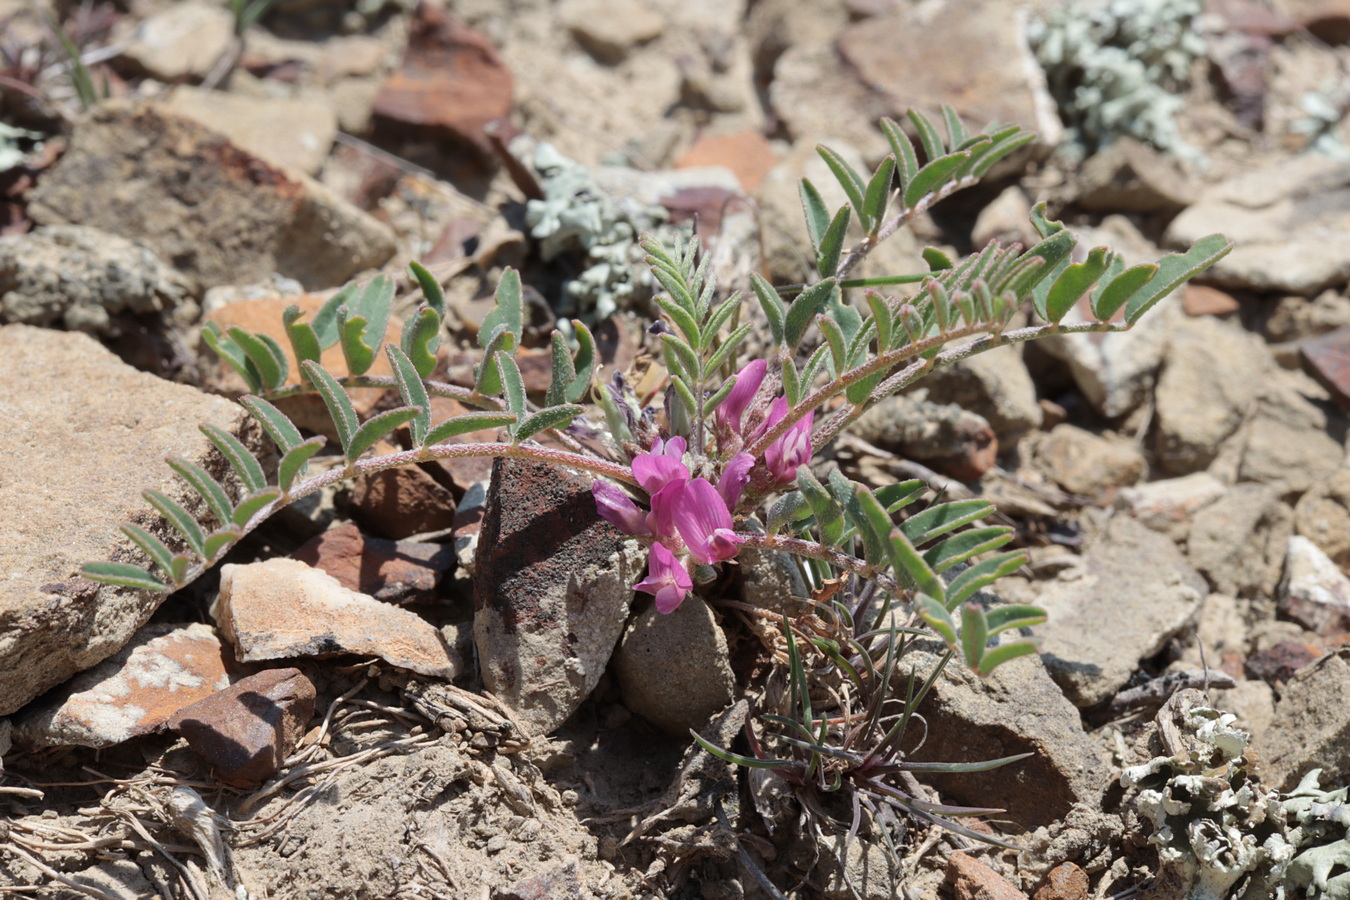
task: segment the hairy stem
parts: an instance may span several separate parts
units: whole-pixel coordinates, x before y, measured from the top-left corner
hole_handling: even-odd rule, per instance
[[[938,354],[930,360],[918,360],[881,382],[862,403],[852,403],[839,409],[813,433],[813,452],[829,444],[841,430],[854,421],[878,401],[901,390],[937,369],[949,366],[982,352],[1004,345],[1029,341],[1052,334],[1107,332],[1128,330],[1129,326],[1119,323],[1098,323],[1094,322],[1068,325],[1047,324],[988,335]]]
[[[881,569],[868,563],[864,560],[804,539],[777,535],[766,535],[754,532],[739,532],[735,534],[742,539],[742,546],[782,551],[826,562],[838,569],[852,573],[876,583],[879,587],[906,603],[907,592],[898,586],[896,582]]]
[[[960,190],[978,183],[979,178],[972,176],[965,177],[949,182],[934,192],[927,194],[911,207],[901,209],[894,217],[883,224],[874,234],[866,236],[863,241],[848,251],[836,268],[835,277],[841,281],[883,241],[892,235],[916,216],[927,210],[934,204]]]
[[[423,384],[429,395],[453,399],[473,408],[487,410],[502,410],[505,406],[499,401],[461,386],[424,379]],[[398,390],[397,380],[390,376],[363,375],[359,376],[345,376],[335,379],[345,389],[377,389]],[[263,394],[264,398],[272,401],[314,392],[313,388],[305,384],[296,384]]]
[[[747,449],[757,456],[805,416],[855,383],[879,372],[887,371],[913,357],[952,341],[986,332],[993,326],[991,322],[979,322],[954,329],[879,355],[868,362],[833,379],[808,396]],[[920,360],[881,383],[862,404],[854,404],[859,414],[879,399],[901,389],[934,367],[951,364],[978,353],[1006,344],[1024,342],[1057,333],[1079,333],[1125,331],[1130,327],[1122,323],[1089,322],[1067,325],[1052,323],[988,335],[936,356],[931,360]],[[819,448],[829,441],[817,442],[813,439],[813,445]]]

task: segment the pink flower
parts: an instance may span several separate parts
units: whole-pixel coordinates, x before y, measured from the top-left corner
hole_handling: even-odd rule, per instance
[[[636,590],[652,594],[655,598],[655,605],[659,613],[668,614],[675,611],[693,586],[692,579],[682,563],[670,550],[660,543],[656,543],[652,547],[649,558],[648,577],[634,586]]]
[[[690,472],[681,459],[687,447],[685,438],[675,437],[667,441],[657,438],[654,442],[650,452],[638,454],[634,457],[632,464],[633,474],[644,489],[653,496],[672,481],[687,481],[690,477]]]
[[[717,490],[729,511],[734,512],[745,487],[749,483],[750,471],[754,465],[754,456],[747,452],[739,452],[733,456],[724,468],[717,484]]]
[[[634,535],[650,534],[650,530],[647,524],[647,514],[642,510],[619,488],[607,482],[597,481],[593,484],[592,492],[600,515],[625,534]]]
[[[814,411],[794,424],[780,437],[774,441],[765,449],[764,456],[765,465],[773,476],[776,484],[781,485],[790,484],[796,480],[798,468],[810,462],[812,451],[812,444],[811,440]],[[781,420],[780,415],[776,421]]]
[[[700,564],[709,565],[734,557],[743,539],[735,535],[731,515],[724,500],[710,482],[703,478],[696,478],[681,486],[670,497],[664,497],[658,522],[671,524],[683,540],[691,556]]]
[[[717,431],[725,433],[740,433],[744,413],[758,392],[766,375],[767,363],[765,359],[756,359],[744,367],[736,376],[736,384],[715,411],[715,420]]]

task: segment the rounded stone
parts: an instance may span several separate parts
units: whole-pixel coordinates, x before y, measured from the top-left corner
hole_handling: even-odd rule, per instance
[[[634,615],[623,636],[614,661],[623,700],[631,710],[666,731],[682,736],[702,727],[715,714],[732,703],[735,681],[729,662],[726,639],[707,605],[693,596],[668,615],[660,615],[650,603]]]

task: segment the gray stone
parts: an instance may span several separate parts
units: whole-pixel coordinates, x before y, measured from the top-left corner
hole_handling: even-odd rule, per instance
[[[208,74],[230,47],[234,26],[232,14],[221,5],[203,0],[185,0],[169,5],[140,22],[122,56],[147,75],[165,82],[176,82],[188,77],[201,78]]]
[[[808,598],[809,592],[794,557],[786,552],[765,550],[757,548],[743,548],[736,557],[737,568],[741,576],[742,600],[751,605],[780,612],[792,611],[795,607],[794,598]]]
[[[1320,548],[1344,571],[1350,571],[1350,467],[1341,467],[1337,471],[1315,484],[1299,499],[1294,511],[1296,532],[1311,539]]]
[[[1279,587],[1279,604],[1281,610],[1313,631],[1326,635],[1345,632],[1350,626],[1350,579],[1310,540],[1300,535],[1289,538],[1284,567],[1284,574]]]
[[[1198,195],[1195,187],[1169,157],[1132,137],[1121,135],[1084,162],[1077,172],[1077,203],[1084,208],[1096,211],[1146,213],[1166,212],[1173,213],[1192,204]]]
[[[847,835],[821,836],[819,849],[821,869],[824,881],[823,896],[829,900],[893,900],[903,877],[899,863],[887,846],[875,837],[859,834],[849,840]]]
[[[1298,495],[1330,478],[1343,464],[1345,459],[1344,441],[1348,423],[1345,414],[1327,405],[1312,402],[1300,387],[1308,382],[1302,374],[1275,369],[1267,381],[1249,421],[1238,472],[1239,480],[1258,482],[1272,486],[1283,496]]]
[[[889,104],[889,114],[899,116],[911,107],[935,115],[942,104],[951,104],[976,130],[991,122],[1014,122],[1038,133],[1041,144],[1053,147],[1062,139],[1063,129],[1025,36],[1026,12],[1021,4],[1004,0],[978,0],[958,3],[946,0],[930,4],[902,4],[892,13],[853,24],[838,36],[839,55],[855,70],[860,81],[880,94]]]
[[[1314,767],[1323,769],[1323,783],[1341,785],[1350,780],[1350,717],[1345,714],[1350,708],[1350,649],[1342,649],[1298,671],[1288,683],[1276,707],[1274,718],[1263,739],[1255,744],[1255,748],[1263,762],[1266,782],[1284,790],[1292,789],[1306,772]]]
[[[627,540],[598,515],[589,480],[547,464],[497,458],[494,463],[474,568],[474,636],[485,686],[512,709],[530,734],[545,735],[560,726],[596,686],[624,629],[636,582],[641,581],[646,553],[640,544]]]
[[[1041,426],[1042,413],[1031,377],[1023,362],[1019,347],[1010,345],[993,349],[936,371],[922,380],[930,401],[942,404],[956,404],[984,418],[994,430],[1003,449],[1011,448],[1024,434]]]
[[[1116,515],[1086,548],[1081,569],[1063,572],[1058,580],[1036,585],[1035,602],[1047,610],[1049,621],[1038,628],[1041,654],[1048,671],[1073,705],[1090,708],[1110,699],[1129,679],[1142,660],[1156,654],[1171,638],[1194,622],[1206,592],[1204,581],[1186,561],[1171,540],[1126,517]]]
[[[1228,487],[1209,472],[1197,472],[1190,475],[1150,482],[1122,490],[1120,494],[1120,503],[1141,523],[1178,541],[1184,541],[1189,533],[1193,518],[1197,511],[1221,498]]]
[[[1205,275],[1220,285],[1263,291],[1283,291],[1309,295],[1350,278],[1350,165],[1315,154],[1305,154],[1292,165],[1287,158],[1220,183],[1204,191],[1196,203],[1173,220],[1166,233],[1166,242],[1180,247],[1211,233],[1224,233],[1236,246]]]
[[[1035,456],[1041,465],[1066,491],[1094,499],[1110,489],[1130,485],[1137,481],[1144,471],[1145,459],[1134,442],[1118,437],[1105,437],[1063,422],[1036,441]]]
[[[203,288],[220,284],[263,281],[275,272],[296,279],[309,289],[339,285],[360,271],[380,265],[394,253],[395,239],[389,228],[302,175],[288,173],[243,150],[196,121],[153,106],[109,102],[99,106],[76,124],[68,151],[29,195],[28,214],[41,224],[86,224],[138,240]]]
[[[661,615],[651,603],[634,615],[615,653],[615,671],[625,704],[634,712],[671,734],[686,736],[690,729],[701,730],[713,715],[731,705],[736,681],[730,666],[726,640],[708,605],[696,597],[689,597],[668,615]]]
[[[1217,592],[1240,596],[1270,595],[1278,581],[1287,541],[1292,532],[1293,514],[1274,489],[1264,485],[1242,484],[1230,489],[1227,495],[1196,513],[1189,537],[1187,551],[1191,564],[1205,576]]]
[[[166,107],[224,135],[238,147],[275,165],[293,168],[313,176],[322,168],[337,132],[337,117],[329,107],[312,99],[276,97],[257,97],[206,91],[190,87],[180,87],[170,94]]]
[[[84,226],[53,226],[28,233],[0,237],[0,321],[42,326],[61,324],[68,329],[99,333],[109,330],[110,316],[125,311],[143,314],[172,310],[191,296],[187,281],[148,249],[116,234]]]
[[[1156,388],[1157,458],[1163,470],[1173,475],[1184,475],[1204,469],[1217,457],[1220,445],[1239,429],[1274,364],[1268,349],[1259,338],[1237,325],[1210,317],[1191,318],[1178,318],[1170,335],[1165,364]]]
[[[164,598],[163,594],[97,585],[75,577],[83,564],[110,559],[146,565],[148,560],[117,530],[122,523],[137,522],[174,544],[167,525],[140,497],[143,489],[159,489],[193,509],[201,508],[161,460],[171,454],[194,460],[228,483],[227,466],[195,426],[206,422],[240,435],[252,446],[261,437],[241,408],[225,400],[133,370],[85,335],[14,325],[0,327],[0,356],[7,372],[0,388],[0,504],[12,512],[0,521],[0,558],[4,558],[6,578],[0,580],[0,714],[8,714],[75,673],[106,659],[126,644]]]
[[[1052,681],[1039,657],[1031,654],[998,666],[989,678],[982,679],[956,661],[947,666],[918,710],[927,722],[926,741],[911,757],[916,761],[977,762],[1029,751],[1034,756],[987,772],[924,776],[923,780],[936,786],[946,802],[1008,810],[1001,816],[1029,829],[1061,820],[1077,802],[1097,804],[1109,778],[1095,742],[1082,728],[1079,712]],[[901,692],[911,670],[923,679],[940,657],[917,647],[900,659],[898,677]]]
[[[557,14],[560,20],[576,39],[596,58],[605,62],[616,62],[626,57],[632,48],[656,38],[664,31],[666,23],[661,13],[646,4],[609,0],[566,0],[558,6]]]

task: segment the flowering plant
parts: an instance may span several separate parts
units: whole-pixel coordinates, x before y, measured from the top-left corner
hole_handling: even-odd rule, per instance
[[[854,786],[854,831],[862,811],[903,810],[933,820],[951,812],[890,781],[915,769],[901,764],[900,740],[927,683],[896,708],[890,692],[897,659],[916,636],[937,637],[948,649],[937,670],[955,655],[980,675],[1035,649],[1032,641],[998,636],[1044,619],[1036,607],[984,605],[975,594],[1022,563],[1020,553],[998,551],[1012,539],[1011,528],[983,524],[993,507],[982,499],[919,505],[929,487],[918,480],[871,489],[834,470],[822,482],[808,463],[870,407],[933,371],[991,348],[1057,333],[1118,331],[1130,328],[1169,292],[1228,252],[1228,241],[1218,234],[1157,262],[1127,267],[1108,247],[1079,252],[1074,234],[1037,207],[1032,220],[1042,239],[1031,248],[993,243],[960,262],[929,249],[927,272],[861,279],[850,274],[879,243],[934,203],[971,184],[1033,136],[1011,124],[971,136],[951,109],[945,109],[946,139],[924,115],[909,114],[918,145],[892,120],[882,122],[892,151],[867,178],[823,146],[819,151],[849,201],[831,213],[814,184],[803,178],[800,192],[819,280],[780,288],[752,275],[749,295],[721,293],[694,239],[667,248],[648,237],[641,246],[662,293],[654,300],[662,317],[652,328],[665,371],[656,402],[645,405],[619,371],[600,381],[595,343],[584,322],[573,320],[573,345],[557,330],[550,335],[551,380],[543,395],[529,396],[514,355],[526,336],[519,275],[508,269],[476,338],[482,353],[471,388],[432,380],[445,310],[441,286],[423,267],[411,266],[422,300],[397,344],[385,347],[394,375],[368,376],[386,327],[395,286],[387,276],[339,292],[307,323],[293,306],[283,317],[303,383],[287,387],[287,359],[275,339],[238,328],[205,330],[204,338],[250,385],[243,402],[280,450],[275,486],[240,440],[218,429],[206,432],[236,473],[228,487],[188,460],[169,462],[202,500],[206,525],[164,494],[146,493],[172,530],[159,535],[130,524],[123,530],[161,573],[123,562],[89,564],[85,576],[122,587],[163,592],[185,585],[275,511],[335,481],[387,468],[453,457],[514,457],[547,462],[592,474],[596,509],[622,533],[651,546],[646,577],[633,586],[669,614],[748,547],[797,555],[826,627],[812,627],[784,613],[761,611],[780,622],[794,699],[764,721],[773,727],[752,741],[753,756],[722,755],[819,792]],[[305,472],[325,438],[307,437],[270,401],[303,391],[317,391],[330,411],[341,452],[341,463],[315,475]],[[361,422],[347,393],[351,389],[397,389],[404,404]],[[847,686],[828,710],[812,703],[806,658],[813,673],[834,672]],[[431,396],[453,397],[473,411],[432,424]],[[341,345],[350,374],[337,378],[318,364],[321,350]],[[380,438],[406,426],[406,449],[379,457],[367,454]],[[744,365],[736,362],[752,334],[769,348]],[[498,441],[452,442],[451,437],[500,428]],[[1012,328],[1013,317],[1027,307],[1033,324]],[[861,235],[845,249],[855,216]],[[581,437],[603,437],[599,450]]]

